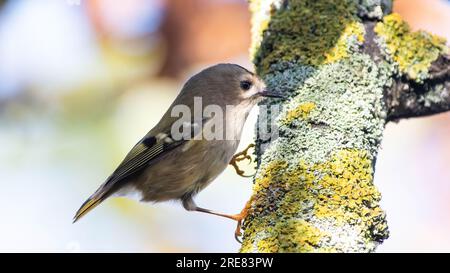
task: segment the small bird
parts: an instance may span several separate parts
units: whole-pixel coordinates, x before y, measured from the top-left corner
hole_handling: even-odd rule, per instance
[[[240,224],[245,216],[244,212],[233,215],[221,213],[198,207],[192,198],[211,183],[227,166],[232,160],[238,146],[244,124],[251,109],[265,97],[283,97],[278,93],[267,91],[264,82],[253,73],[236,64],[218,64],[203,70],[189,79],[184,85],[181,91],[157,125],[152,129],[136,144],[117,168],[97,190],[83,204],[74,217],[74,223],[87,213],[106,199],[113,196],[137,196],[139,201],[150,202],[157,202],[171,200],[180,200],[184,208],[189,211],[197,211],[217,215],[238,221],[238,226],[234,235],[239,236]],[[200,108],[201,118],[196,117],[196,99],[201,100],[204,110],[209,106],[216,106],[210,109],[222,110],[207,115]],[[179,115],[173,113],[178,109],[189,110],[190,116],[181,123]],[[181,130],[177,126],[186,129],[181,138],[178,134]],[[215,138],[208,137],[212,131]]]

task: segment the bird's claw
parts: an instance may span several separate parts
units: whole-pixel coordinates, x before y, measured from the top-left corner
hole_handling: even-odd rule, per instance
[[[241,228],[244,223],[245,219],[247,216],[249,212],[251,204],[253,200],[253,197],[251,197],[250,200],[247,201],[245,206],[240,213],[234,216],[236,218],[233,218],[237,221],[237,225],[234,236],[235,236],[236,241],[237,241],[242,244],[241,235],[242,235],[241,230]]]
[[[249,155],[248,154],[249,149],[256,147],[255,146],[255,144],[250,144],[246,149],[234,155],[232,159],[229,164],[233,166],[236,172],[239,176],[245,177],[247,178],[255,176],[253,175],[247,175],[243,174],[246,173],[240,169],[238,165],[238,162],[248,159],[251,163],[252,161],[252,157]]]
[[[241,238],[240,238],[242,234],[241,231],[242,220],[238,220],[237,226],[235,232],[234,236],[235,236],[236,241],[240,243],[241,245],[242,243],[242,242]]]

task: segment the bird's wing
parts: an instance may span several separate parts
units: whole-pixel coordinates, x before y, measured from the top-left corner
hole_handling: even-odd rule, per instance
[[[122,162],[114,172],[108,179],[106,185],[111,183],[115,183],[124,179],[136,173],[136,172],[149,165],[152,160],[173,149],[183,144],[187,141],[185,140],[174,141],[169,135],[160,133],[156,136],[148,136],[143,139],[135,145]]]
[[[185,151],[191,147],[198,134],[202,134],[202,130],[199,130],[200,125],[194,122],[186,125],[185,129],[190,133],[190,140],[183,139],[179,140],[174,140],[170,134],[171,133],[160,133],[155,136],[148,135],[135,145],[115,171],[108,179],[105,185],[118,182],[136,173],[136,172],[149,165],[152,160],[173,149],[182,145],[185,147],[181,148]],[[212,118],[203,118],[201,125],[203,128],[208,122],[212,121]],[[163,131],[170,131],[168,129]]]

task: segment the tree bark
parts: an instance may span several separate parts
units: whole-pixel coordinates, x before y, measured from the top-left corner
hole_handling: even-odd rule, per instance
[[[391,14],[392,0],[251,0],[250,5],[252,16],[252,41],[251,54],[258,74],[263,78],[270,89],[286,94],[287,100],[264,103],[280,104],[283,111],[270,117],[278,130],[277,138],[266,141],[258,134],[256,151],[258,162],[249,214],[244,223],[243,252],[373,252],[389,235],[385,214],[379,204],[381,197],[373,182],[375,164],[385,125],[389,121],[438,113],[450,109],[450,80],[448,51],[444,40],[424,32],[412,32],[397,14]]]

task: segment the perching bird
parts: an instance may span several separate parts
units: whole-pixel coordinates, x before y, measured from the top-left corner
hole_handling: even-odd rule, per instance
[[[237,149],[244,124],[251,109],[264,97],[281,97],[276,93],[270,92],[265,89],[265,84],[253,73],[238,65],[232,64],[218,64],[204,70],[190,78],[185,84],[177,97],[157,125],[144,136],[131,150],[120,165],[88,200],[83,204],[74,217],[74,223],[107,198],[113,196],[138,196],[140,201],[159,202],[169,200],[180,200],[186,210],[204,212],[233,219],[238,221],[237,234],[244,214],[231,215],[219,213],[198,207],[192,198],[208,185],[227,167]],[[189,116],[180,120],[180,112],[188,110]],[[197,105],[201,98],[201,106]],[[211,111],[205,111],[209,106]],[[195,115],[200,112],[200,117]],[[204,109],[195,109],[200,107]]]

